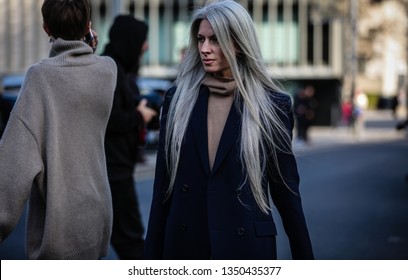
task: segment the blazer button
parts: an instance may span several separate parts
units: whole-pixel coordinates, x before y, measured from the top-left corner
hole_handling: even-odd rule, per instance
[[[242,195],[242,191],[239,187],[239,189],[236,189],[236,194],[237,196],[241,196]]]
[[[237,233],[239,236],[243,236],[245,233],[245,229],[242,227],[240,227],[237,229]]]
[[[181,224],[181,228],[180,226],[181,231],[185,232],[185,230],[186,232],[188,228],[186,224]]]
[[[189,186],[186,184],[185,183],[182,187],[182,191],[185,192],[187,192],[189,190]]]

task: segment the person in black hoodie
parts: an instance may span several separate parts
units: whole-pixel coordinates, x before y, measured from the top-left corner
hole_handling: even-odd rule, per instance
[[[108,174],[111,190],[114,216],[111,243],[120,259],[141,259],[144,245],[144,228],[141,218],[133,174],[139,156],[144,127],[157,113],[152,109],[148,107],[145,98],[140,101],[140,93],[134,79],[137,75],[141,59],[148,46],[147,41],[148,26],[143,22],[136,19],[130,15],[119,15],[115,19],[109,33],[109,41],[102,55],[111,57],[116,62],[118,70],[117,83],[114,95],[113,105],[105,137],[105,148]]]

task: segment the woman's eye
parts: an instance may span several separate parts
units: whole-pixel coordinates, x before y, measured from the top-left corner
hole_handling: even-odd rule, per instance
[[[204,38],[202,37],[198,37],[197,40],[199,42],[204,42]]]

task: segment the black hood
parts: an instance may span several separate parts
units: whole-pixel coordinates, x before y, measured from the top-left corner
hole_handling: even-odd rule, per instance
[[[126,72],[137,72],[139,67],[141,50],[144,42],[147,38],[148,27],[146,23],[138,20],[130,15],[118,15],[115,19],[113,24],[109,32],[109,42],[106,46],[103,54],[111,57],[118,63],[122,65]]]

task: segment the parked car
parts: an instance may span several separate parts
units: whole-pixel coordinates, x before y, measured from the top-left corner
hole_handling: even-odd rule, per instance
[[[140,77],[135,80],[137,84],[140,89],[142,95],[146,95],[152,92],[161,93],[163,93],[171,86],[172,82],[170,79],[157,78],[151,77]]]
[[[159,127],[160,123],[159,118],[164,95],[166,91],[172,84],[171,80],[159,78],[143,77],[139,77],[136,82],[140,90],[141,94],[140,98],[146,98],[148,101],[148,106],[155,110],[157,112],[157,116],[153,118],[151,122],[147,126],[146,144],[146,148],[150,148],[154,149],[157,147],[159,136]]]
[[[9,118],[10,113],[16,101],[25,76],[24,74],[9,74],[1,77],[0,96],[0,138]],[[149,106],[157,111],[159,116],[164,93],[171,85],[171,81],[167,79],[147,77],[139,77],[136,81],[141,93],[141,98],[146,98]],[[155,147],[158,140],[158,135],[159,117],[157,116],[148,126],[148,131],[146,137],[146,147]]]
[[[18,96],[21,87],[24,80],[25,74],[10,74],[8,75],[4,75],[1,77],[0,88],[1,89],[0,94],[0,138],[9,118],[10,113]]]

